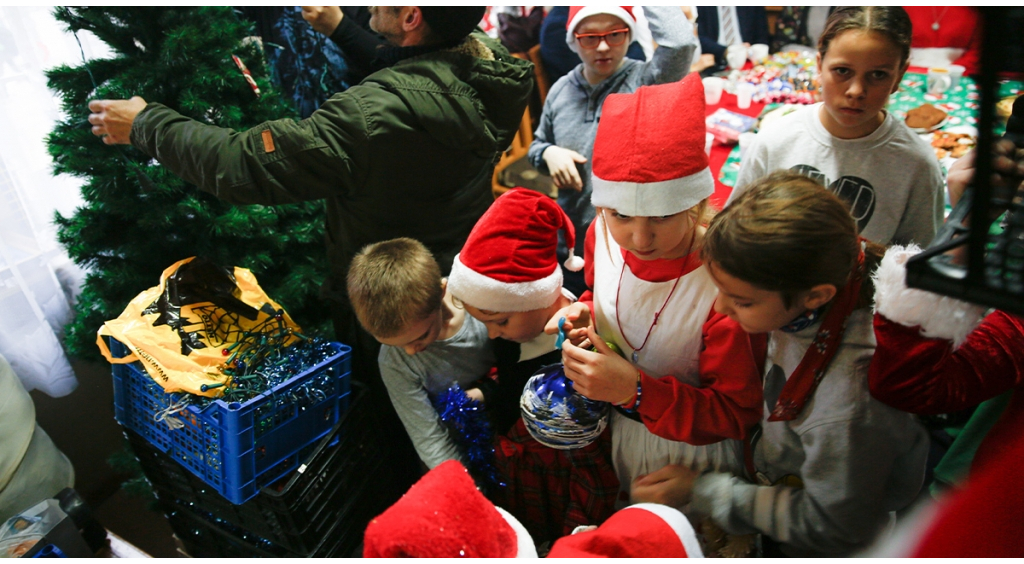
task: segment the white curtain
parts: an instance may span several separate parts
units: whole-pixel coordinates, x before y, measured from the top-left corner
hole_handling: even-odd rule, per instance
[[[84,273],[71,262],[56,240],[55,210],[68,217],[82,204],[79,190],[82,180],[66,176],[54,177],[45,139],[61,115],[60,100],[47,88],[44,71],[60,64],[81,65],[83,49],[87,59],[111,56],[107,46],[87,32],[78,32],[82,47],[53,17],[51,7],[0,7],[0,123],[4,124],[0,132],[0,352],[10,363],[28,390],[37,389],[57,398],[77,388],[77,381],[62,348],[63,327],[71,318],[71,305],[79,290]]]

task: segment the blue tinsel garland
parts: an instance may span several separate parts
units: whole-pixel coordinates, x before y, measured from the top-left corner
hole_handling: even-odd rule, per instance
[[[482,403],[469,398],[456,382],[448,390],[432,398],[434,407],[443,422],[453,433],[457,448],[462,456],[470,473],[485,489],[498,486],[505,487],[495,466],[495,453],[493,443],[493,434]]]

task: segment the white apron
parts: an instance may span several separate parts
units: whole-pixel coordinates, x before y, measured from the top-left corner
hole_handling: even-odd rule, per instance
[[[641,347],[635,365],[648,375],[657,378],[670,375],[692,386],[699,387],[699,358],[702,342],[702,328],[712,309],[717,291],[705,267],[701,266],[683,276],[667,304],[665,303],[676,281],[648,282],[634,275],[624,261],[621,250],[605,227],[602,215],[595,218],[594,273],[594,303],[597,329],[603,339],[616,342],[629,361],[634,351],[622,335],[623,330],[633,346]],[[611,420],[613,461],[622,491],[628,492],[633,479],[669,464],[678,464],[700,471],[708,468],[741,475],[743,467],[743,443],[730,438],[710,445],[696,446],[655,436],[644,425],[614,411]],[[664,309],[646,344],[642,345],[656,313],[665,304]],[[616,321],[616,294],[622,306]]]

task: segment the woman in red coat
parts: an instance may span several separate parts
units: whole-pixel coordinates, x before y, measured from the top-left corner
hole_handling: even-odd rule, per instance
[[[976,8],[963,6],[903,6],[911,20],[913,27],[910,60],[911,65],[925,67],[947,67],[952,64],[965,66],[965,74],[970,75],[978,74],[980,70],[982,18]]]

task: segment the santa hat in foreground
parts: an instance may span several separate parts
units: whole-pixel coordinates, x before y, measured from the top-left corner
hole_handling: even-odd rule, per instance
[[[502,509],[496,507],[479,492],[465,468],[458,461],[450,460],[437,466],[412,486],[406,494],[387,510],[368,524],[364,536],[364,557],[467,558],[487,558],[538,557],[532,539],[523,526],[513,517]]]
[[[606,207],[628,216],[655,217],[672,215],[691,208],[714,193],[714,184],[705,150],[705,105],[702,81],[697,73],[692,73],[680,82],[642,87],[632,94],[611,94],[605,100],[592,154],[592,204],[596,207]]]
[[[566,41],[571,50],[579,54],[579,47],[575,39],[575,32],[582,20],[590,16],[601,14],[609,14],[617,17],[623,21],[629,29],[631,39],[636,39],[636,18],[633,14],[633,6],[571,6],[569,10],[566,29]]]
[[[703,558],[695,532],[686,517],[676,509],[659,504],[641,503],[618,511],[597,529],[561,538],[554,543],[547,557],[564,558],[593,558],[598,557],[621,558]]]
[[[584,261],[573,254],[575,232],[571,221],[557,204],[549,196],[523,188],[515,188],[500,196],[476,223],[460,253],[455,257],[447,287],[463,303],[489,312],[523,312],[546,308],[553,304],[561,293],[562,275],[556,254],[558,230],[563,229],[570,254],[564,265],[570,270],[580,271]]]

